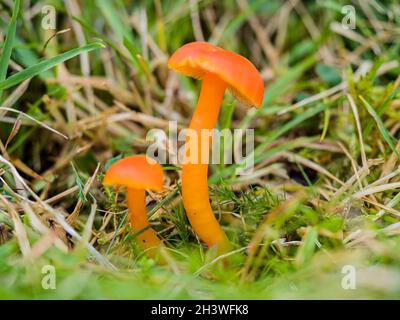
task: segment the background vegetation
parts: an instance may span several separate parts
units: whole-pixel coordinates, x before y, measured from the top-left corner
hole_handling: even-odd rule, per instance
[[[398,298],[400,294],[400,167],[400,98],[399,94],[400,8],[398,1],[212,0],[85,1],[73,0],[20,1],[0,0],[0,298],[118,298],[173,299],[192,298],[209,299],[230,298]],[[125,223],[126,207],[123,194],[103,187],[101,181],[106,167],[117,157],[146,152],[146,132],[152,128],[166,128],[169,120],[176,120],[182,129],[188,125],[198,95],[200,83],[169,71],[165,65],[169,55],[181,45],[194,40],[205,40],[244,55],[256,65],[265,80],[266,88],[263,106],[259,111],[249,110],[226,94],[219,127],[254,128],[256,133],[255,170],[250,176],[235,176],[235,165],[215,165],[210,168],[210,192],[214,209],[234,245],[227,265],[216,259],[195,237],[185,217],[179,190],[180,167],[165,166],[165,192],[148,196],[148,206],[153,226],[167,243],[172,257],[167,266],[158,266],[135,247],[134,237]],[[56,266],[57,288],[49,291],[42,288],[42,268],[46,265]],[[42,26],[44,5],[54,6],[57,15],[56,30],[45,30]],[[355,291],[342,289],[343,269],[346,265],[354,266],[357,278]],[[356,29],[343,29],[343,5],[355,7]]]

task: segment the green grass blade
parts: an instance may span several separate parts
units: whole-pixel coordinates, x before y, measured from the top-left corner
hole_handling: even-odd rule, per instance
[[[100,39],[106,44],[110,47],[122,57],[127,60],[130,61],[134,62],[131,58],[122,51],[116,43],[108,39],[107,37],[100,33],[94,28],[86,21],[75,16],[71,18],[81,25],[82,29],[83,28],[91,34],[96,37]]]
[[[397,86],[385,100],[382,104],[378,109],[377,114],[380,116],[384,113],[389,104],[400,92],[400,88],[398,87]],[[363,137],[365,138],[369,136],[373,127],[374,121],[374,119],[370,119],[363,133]]]
[[[281,96],[286,93],[289,86],[297,79],[305,73],[310,67],[314,65],[316,58],[314,54],[308,57],[294,66],[290,68],[287,72],[272,84],[266,88],[262,106],[260,109],[273,103],[275,99]]]
[[[375,121],[382,136],[387,143],[398,159],[400,162],[400,155],[399,155],[393,142],[393,139],[390,134],[385,127],[384,124],[379,116],[372,106],[362,97],[364,96],[359,95],[360,100],[361,100],[369,113],[371,114]]]
[[[140,54],[139,50],[137,50],[137,49],[132,41],[128,38],[124,36],[123,40],[123,44],[127,50],[128,50],[131,55],[132,60],[136,69],[140,69],[138,70],[142,73],[149,73],[149,71],[144,69],[144,67],[139,61],[137,57],[138,54]],[[148,69],[147,63],[146,66]]]
[[[321,104],[316,107],[311,108],[305,112],[300,114],[266,137],[264,141],[255,148],[253,152],[246,157],[250,157],[254,156],[254,163],[258,163],[263,160],[268,156],[268,152],[265,152],[265,148],[275,140],[284,134],[297,126],[308,119],[331,107],[333,105],[337,103],[337,99],[326,104]],[[239,164],[232,164],[232,165],[221,170],[215,174],[209,179],[209,183],[217,183],[221,178],[226,177],[234,173],[237,168],[238,168]]]
[[[307,233],[303,239],[303,243],[299,250],[298,250],[296,258],[296,264],[299,266],[309,263],[315,251],[316,247],[316,243],[318,240],[318,232],[315,227],[314,228],[310,228]]]
[[[41,60],[35,49],[29,48],[24,38],[18,37],[18,33],[14,38],[13,59],[20,65],[25,68],[27,68],[40,62]],[[42,80],[46,80],[55,76],[52,70],[48,70],[38,75]]]
[[[4,80],[0,82],[0,90],[4,90],[16,85],[25,80],[33,77],[57,65],[78,55],[83,52],[89,52],[96,49],[103,48],[104,44],[101,42],[94,42],[79,48],[76,48],[52,58],[47,60],[42,61],[15,74]]]
[[[19,13],[20,5],[20,0],[15,0],[13,12],[10,24],[7,33],[2,52],[0,59],[0,81],[5,80],[7,73],[8,65],[12,50],[14,42],[15,35],[16,33],[17,19]],[[0,99],[1,101],[2,91],[0,88]]]
[[[336,100],[326,104],[320,104],[316,107],[312,107],[306,111],[300,114],[282,126],[277,130],[276,130],[266,137],[266,138],[255,150],[256,154],[260,152],[267,146],[275,140],[284,134],[297,126],[306,120],[326,110],[330,107],[337,102]]]
[[[113,1],[99,1],[96,3],[103,15],[107,22],[113,30],[119,37],[121,41],[126,38],[133,43],[134,42],[134,38],[132,34],[131,29],[127,26],[124,23],[119,12],[115,7]]]

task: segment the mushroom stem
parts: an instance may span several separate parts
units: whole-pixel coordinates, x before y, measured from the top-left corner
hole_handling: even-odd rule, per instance
[[[224,232],[220,226],[213,212],[209,201],[208,184],[208,170],[209,150],[202,150],[201,146],[206,144],[206,141],[202,141],[201,129],[214,129],[217,123],[220,107],[226,87],[226,83],[217,76],[210,73],[203,76],[203,81],[200,95],[189,129],[195,130],[197,134],[197,143],[198,159],[197,163],[188,163],[183,165],[182,176],[182,191],[183,203],[189,220],[194,230],[198,235],[209,247],[218,246],[218,251],[223,253],[229,246],[229,242]],[[191,150],[190,142],[187,138],[185,146],[185,155]],[[202,152],[207,152],[207,162],[205,163],[200,161]]]
[[[140,243],[144,249],[154,248],[148,252],[153,255],[157,252],[156,248],[157,249],[161,246],[161,242],[157,236],[155,231],[149,227],[150,225],[147,216],[146,206],[145,199],[145,189],[127,188],[127,197],[129,216],[130,221],[132,229],[136,233],[140,233],[137,237]]]

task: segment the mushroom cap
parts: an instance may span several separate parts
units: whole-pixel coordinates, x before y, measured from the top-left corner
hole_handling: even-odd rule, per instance
[[[103,185],[122,185],[129,188],[142,189],[148,189],[156,191],[161,191],[163,188],[163,171],[161,165],[155,161],[155,160],[144,155],[136,155],[132,156],[129,156],[114,163],[110,166],[103,180]]]
[[[247,105],[260,107],[262,103],[264,92],[264,83],[258,71],[252,63],[244,57],[233,52],[221,48],[206,42],[191,42],[178,49],[170,58],[168,62],[168,67],[188,76],[198,79],[202,79],[205,74],[209,72],[217,75],[226,82],[230,90],[239,100]]]

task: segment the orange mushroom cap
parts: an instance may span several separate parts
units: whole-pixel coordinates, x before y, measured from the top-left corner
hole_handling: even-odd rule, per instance
[[[264,83],[258,71],[252,63],[242,56],[230,51],[221,48],[206,42],[191,42],[178,49],[170,58],[168,62],[168,67],[188,76],[198,79],[202,79],[205,73],[209,72],[217,75],[227,83],[228,87],[238,99],[248,105],[260,107],[262,103],[264,92]]]
[[[124,158],[112,164],[107,171],[103,181],[103,185],[122,185],[129,188],[142,189],[148,189],[156,191],[161,191],[163,187],[163,171],[161,165],[154,161],[155,160],[143,155],[136,155]]]

